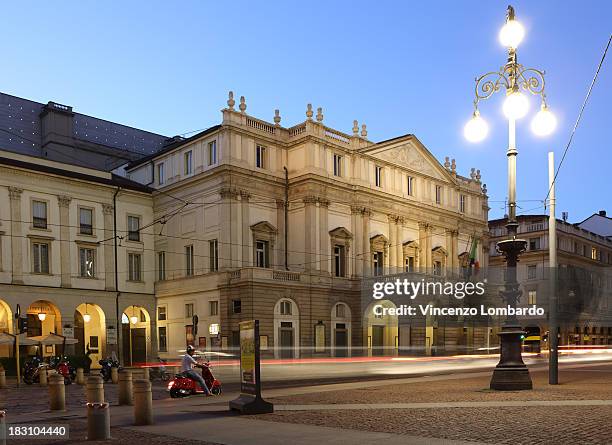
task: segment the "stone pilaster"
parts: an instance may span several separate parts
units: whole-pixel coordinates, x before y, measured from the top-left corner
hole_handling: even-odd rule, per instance
[[[276,244],[278,248],[277,263],[284,266],[285,232],[287,229],[285,226],[285,208],[286,204],[284,200],[280,199],[276,199],[277,215],[277,220],[278,238]]]
[[[58,199],[60,219],[60,232],[61,282],[61,287],[71,287],[71,263],[70,224],[70,204],[72,197],[65,195],[58,195]]]
[[[354,245],[352,249],[353,253],[353,262],[352,277],[358,277],[363,275],[363,254],[364,250],[363,245],[363,208],[358,206],[351,206],[351,230],[353,234]]]
[[[240,254],[239,263],[240,267],[247,267],[252,265],[251,255],[252,249],[252,239],[250,231],[250,205],[249,201],[251,197],[250,192],[243,190],[240,193],[241,219],[240,237],[241,239],[240,245],[238,248]],[[280,239],[277,239],[275,244],[281,247],[284,240],[279,226],[279,231]],[[276,258],[280,258],[277,255]]]
[[[363,214],[363,275],[366,276],[370,276],[371,274],[372,259],[370,241],[370,224],[371,210],[364,207]]]
[[[103,214],[103,236],[105,241],[103,244],[103,252],[105,275],[105,289],[109,291],[117,289],[115,284],[114,263],[114,208],[112,204],[102,204]]]
[[[388,270],[392,273],[396,271],[397,263],[397,251],[396,246],[398,242],[397,239],[397,215],[390,214],[388,215],[389,229],[389,257]]]
[[[319,203],[319,271],[326,273],[330,273],[330,259],[331,251],[328,221],[328,210],[330,201],[326,199],[320,198]]]
[[[459,260],[458,256],[459,254],[458,239],[459,233],[457,230],[453,230],[452,233],[452,238],[451,242],[452,246],[452,255],[451,264],[454,270],[459,268]]]
[[[317,249],[316,240],[317,236],[316,215],[316,208],[317,198],[313,196],[308,196],[303,199],[305,217],[304,224],[305,224],[304,228],[305,240],[304,245],[305,249],[305,269],[309,271],[317,269],[316,258]]]
[[[423,272],[427,265],[427,252],[426,254],[427,246],[427,232],[428,224],[424,222],[418,222],[419,232],[419,262],[418,266]]]
[[[227,270],[233,267],[232,261],[237,257],[236,252],[238,247],[237,238],[237,226],[238,206],[236,206],[238,194],[237,190],[227,187],[220,189],[221,203],[220,221],[230,227],[224,227],[220,230],[219,251],[219,270]]]
[[[12,284],[23,284],[23,268],[22,233],[23,235],[22,226],[21,197],[23,190],[17,187],[12,187],[8,187],[9,192],[10,204],[11,234],[12,278]]]
[[[403,242],[403,226],[405,219],[400,216],[397,220],[396,228],[397,232],[396,238],[397,242],[395,248],[397,252],[396,256],[397,260],[397,272],[402,272],[404,269],[404,265]]]

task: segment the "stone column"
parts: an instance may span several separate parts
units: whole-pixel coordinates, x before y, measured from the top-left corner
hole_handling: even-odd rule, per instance
[[[433,230],[433,226],[427,224],[426,231],[426,266],[430,271],[430,273],[433,267],[432,250],[432,245],[433,241],[432,238]]]
[[[249,202],[251,195],[247,191],[243,190],[240,192],[241,196],[241,217],[242,221],[241,228],[241,256],[240,263],[241,267],[248,267],[252,265],[252,238],[250,228],[250,206]],[[277,239],[276,244],[279,245],[279,241],[283,241],[281,236],[281,240]],[[280,227],[279,232],[280,234]]]
[[[285,208],[286,202],[282,199],[276,199],[277,215],[277,224],[278,234],[276,244],[278,250],[277,259],[277,264],[284,266],[285,234],[286,229],[285,224]]]
[[[424,222],[418,222],[419,230],[419,259],[418,266],[421,270],[419,271],[424,272],[427,265],[427,252],[426,254],[427,246],[427,229],[428,225]]]
[[[370,237],[370,224],[371,210],[364,207],[363,212],[363,276],[371,276],[371,268],[372,260],[371,256]]]
[[[400,216],[397,221],[396,230],[397,230],[397,234],[396,238],[397,242],[396,248],[397,252],[397,272],[404,272],[404,266],[403,243],[403,230],[404,218]]]
[[[459,262],[458,255],[459,255],[458,248],[459,250],[458,241],[458,237],[459,233],[456,229],[452,233],[452,248],[453,246],[452,253],[452,266],[455,270],[459,268]]]
[[[317,199],[313,196],[308,196],[303,199],[304,205],[304,228],[305,240],[304,244],[305,258],[305,269],[309,271],[317,269],[316,262],[316,228],[316,205]]]
[[[105,273],[105,288],[107,291],[116,290],[114,267],[114,242],[115,244],[114,235],[114,208],[112,204],[102,204],[103,214],[103,239],[106,240],[103,244],[104,265]]]
[[[356,206],[351,206],[351,229],[353,236],[354,245],[352,247],[353,262],[352,277],[358,277],[363,275],[363,252],[364,250],[363,245],[363,211],[362,207]]]
[[[449,229],[445,229],[445,246],[448,255],[446,261],[446,269],[450,268],[454,274],[454,270],[452,262],[453,254],[453,247],[452,242],[453,234],[452,236],[453,231]]]
[[[8,187],[9,192],[10,204],[11,232],[11,246],[12,268],[12,284],[23,284],[23,270],[22,233],[21,198],[23,190],[17,187]]]
[[[397,262],[397,249],[396,247],[398,242],[397,239],[397,221],[398,217],[396,215],[390,214],[388,215],[389,229],[389,267],[388,269],[390,273],[396,272]]]
[[[329,230],[328,223],[328,209],[330,202],[329,200],[320,198],[319,201],[319,271],[329,274],[330,272],[330,259],[331,251]]]
[[[65,195],[58,195],[58,199],[60,219],[60,232],[61,282],[61,287],[71,287],[71,258],[70,229],[69,208],[72,197]]]

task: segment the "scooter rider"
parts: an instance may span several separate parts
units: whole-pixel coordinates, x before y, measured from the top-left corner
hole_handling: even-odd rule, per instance
[[[188,345],[186,351],[182,359],[182,363],[181,368],[182,373],[190,379],[196,381],[204,391],[206,395],[210,395],[210,391],[207,386],[202,376],[192,368],[195,367],[203,368],[203,365],[197,363],[193,356],[195,349],[192,345]]]

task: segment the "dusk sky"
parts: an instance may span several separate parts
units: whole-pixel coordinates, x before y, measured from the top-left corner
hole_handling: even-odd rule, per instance
[[[468,175],[470,167],[479,168],[490,193],[491,218],[502,217],[506,188],[507,125],[501,110],[502,94],[481,104],[481,113],[490,125],[489,137],[477,146],[464,140],[462,128],[472,112],[475,76],[498,69],[506,62],[506,52],[498,40],[498,32],[504,22],[507,1],[469,2],[465,1],[413,2],[388,1],[278,2],[81,2],[5,2],[2,6],[0,91],[45,103],[50,100],[73,106],[75,111],[171,136],[204,128],[219,123],[229,90],[246,97],[249,114],[271,121],[275,108],[280,108],[283,126],[291,126],[305,119],[306,103],[324,107],[325,124],[350,134],[353,118],[367,125],[370,140],[378,141],[413,132],[442,163],[445,156],[456,157],[459,174]],[[547,152],[552,149],[559,160],[612,29],[612,1],[559,1],[514,1],[518,20],[526,27],[526,37],[518,50],[518,61],[524,65],[545,70],[548,102],[560,121],[556,133],[550,138],[536,138],[528,126],[539,106],[539,99],[531,95],[531,113],[517,124],[519,213],[545,213],[542,203],[547,191]],[[608,134],[612,121],[612,53],[608,56],[558,180],[558,216],[568,210],[570,222],[577,222],[602,209],[612,215],[612,188],[610,184],[612,152]]]

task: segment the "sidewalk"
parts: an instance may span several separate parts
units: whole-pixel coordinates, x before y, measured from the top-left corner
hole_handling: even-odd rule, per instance
[[[610,443],[612,426],[612,363],[594,363],[562,366],[560,385],[552,387],[547,384],[547,375],[544,367],[531,367],[534,391],[498,392],[487,390],[491,371],[375,381],[294,388],[282,388],[264,391],[265,398],[275,403],[275,413],[256,416],[239,416],[228,411],[227,404],[237,394],[225,394],[216,398],[193,397],[179,400],[164,398],[154,401],[155,425],[139,427],[132,426],[133,407],[111,406],[113,444],[129,445],[162,443],[167,444],[283,445],[338,444],[365,445],[380,443],[389,444],[546,443],[563,444],[567,443],[598,444]],[[51,413],[47,411],[19,415],[13,422],[27,423],[55,421],[69,423],[75,433],[69,442],[53,442],[75,444],[84,442],[84,408],[70,407],[66,413]],[[52,442],[35,440],[32,444],[44,445]],[[17,445],[26,445],[28,441],[20,441]]]

